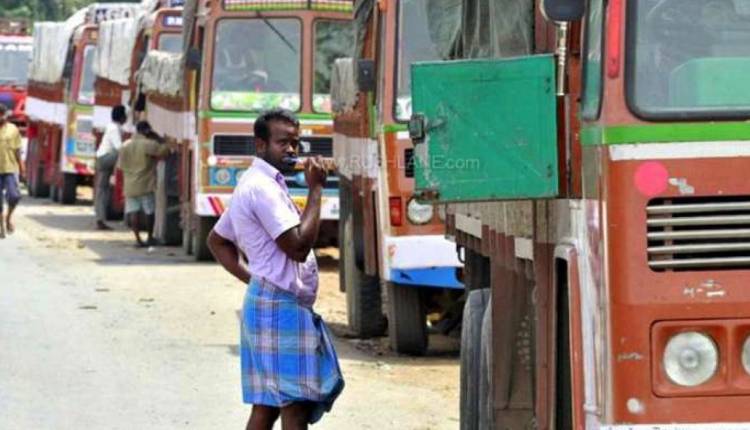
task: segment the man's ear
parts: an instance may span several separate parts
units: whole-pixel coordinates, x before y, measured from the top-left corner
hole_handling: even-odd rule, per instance
[[[255,138],[254,140],[255,146],[255,154],[261,156],[265,154],[267,149],[267,142],[264,140],[259,138]]]

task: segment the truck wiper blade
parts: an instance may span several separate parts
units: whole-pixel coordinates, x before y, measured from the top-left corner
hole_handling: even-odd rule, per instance
[[[258,11],[256,13],[258,17],[262,19],[265,24],[289,47],[292,52],[297,53],[297,49],[278,29],[263,15]]]

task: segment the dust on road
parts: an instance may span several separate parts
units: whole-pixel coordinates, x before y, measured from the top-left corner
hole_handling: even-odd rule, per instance
[[[212,263],[195,263],[177,248],[134,249],[132,236],[118,223],[114,232],[94,232],[91,207],[83,205],[66,207],[28,198],[19,206],[16,234],[0,243],[0,342],[0,428],[168,429],[173,428],[219,429],[243,428],[250,408],[241,403],[237,349],[238,316],[245,288]],[[436,346],[427,358],[399,357],[388,350],[386,338],[363,342],[347,336],[345,298],[338,290],[337,249],[326,249],[320,255],[321,272],[320,295],[315,308],[333,328],[347,386],[342,396],[317,429],[458,429],[459,367],[457,357],[457,340],[438,336],[431,340]]]

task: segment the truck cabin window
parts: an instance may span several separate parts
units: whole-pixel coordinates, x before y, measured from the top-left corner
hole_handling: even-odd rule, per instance
[[[353,25],[350,21],[324,20],[317,20],[315,24],[314,79],[313,104],[314,111],[327,113],[331,113],[331,101],[330,94],[331,74],[335,60],[339,58],[352,57],[354,53],[354,30]]]
[[[95,47],[93,45],[89,45],[84,48],[83,61],[83,65],[80,76],[79,87],[77,101],[79,104],[88,105],[94,105],[94,88],[95,76],[93,70],[93,63],[95,51]]]
[[[0,85],[25,85],[27,82],[29,63],[31,56],[31,45],[14,43],[0,43]]]
[[[295,19],[278,19],[255,18],[251,19],[222,19],[218,24],[213,55],[213,79],[211,95],[211,106],[213,110],[230,111],[259,111],[275,107],[281,107],[294,111],[299,110],[301,102],[300,77],[302,45],[301,40],[301,22]]]
[[[181,33],[164,33],[159,36],[158,46],[158,50],[171,53],[181,53],[182,51],[183,41]]]
[[[431,38],[428,22],[428,0],[404,0],[398,3],[400,7],[398,20],[399,34],[399,44],[397,76],[397,93],[395,111],[396,120],[405,121],[411,117],[412,110],[411,101],[411,77],[410,68],[412,63],[424,61],[439,61],[443,59],[439,53],[438,48]]]
[[[640,116],[657,119],[703,117],[711,118],[732,117],[746,117],[750,115],[750,81],[747,77],[750,70],[750,0],[638,0],[630,2],[629,18],[634,22],[633,32],[629,35],[628,98],[631,106]]]

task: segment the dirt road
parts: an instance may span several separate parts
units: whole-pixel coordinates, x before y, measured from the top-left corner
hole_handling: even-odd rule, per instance
[[[0,243],[0,429],[243,429],[250,408],[241,403],[237,350],[238,314],[245,288],[227,275],[215,264],[194,263],[177,248],[133,249],[131,237],[120,224],[115,232],[94,232],[90,206],[66,207],[26,198],[18,211],[17,233]],[[348,386],[330,414],[315,429],[458,429],[458,380],[457,340],[435,337],[437,348],[424,358],[398,357],[386,349],[387,339],[363,342],[346,337],[345,296],[338,291],[336,250],[323,250],[321,257],[321,294],[315,307],[337,335],[336,345]]]

